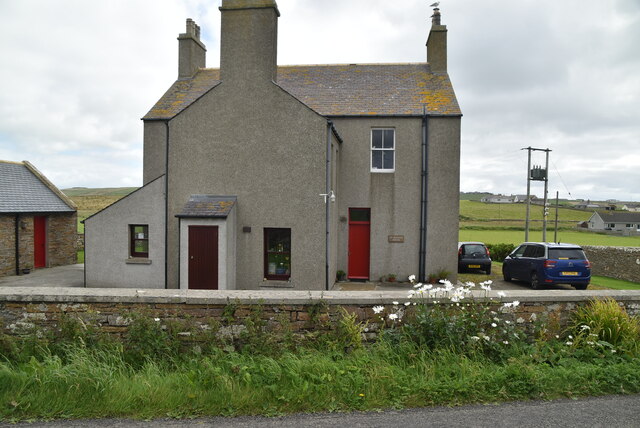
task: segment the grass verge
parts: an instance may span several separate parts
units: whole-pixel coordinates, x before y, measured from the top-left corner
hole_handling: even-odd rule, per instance
[[[638,283],[622,280],[607,277],[599,276],[592,276],[590,287],[597,288],[611,289],[626,290],[640,290],[640,283]]]
[[[149,362],[136,371],[113,355],[90,353],[80,350],[70,354],[67,363],[54,356],[20,365],[0,363],[0,416],[8,422],[29,419],[123,417],[131,418],[190,417],[209,415],[235,416],[260,414],[272,416],[300,412],[369,410],[437,405],[455,405],[516,400],[632,393],[640,393],[640,360],[586,361],[567,358],[554,364],[540,363],[527,356],[512,358],[502,365],[483,358],[471,358],[446,350],[432,352],[405,346],[394,348],[381,344],[375,347],[346,354],[311,351],[304,353],[285,353],[277,357],[221,352],[217,355],[164,364]]]

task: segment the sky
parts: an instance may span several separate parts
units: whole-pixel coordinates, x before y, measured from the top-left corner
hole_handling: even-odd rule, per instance
[[[527,147],[549,149],[549,196],[574,199],[640,201],[640,0],[441,0],[442,23],[448,27],[448,69],[463,113],[461,149],[461,191],[526,194]],[[60,188],[142,186],[143,126],[140,119],[177,78],[178,34],[185,31],[185,18],[192,18],[200,25],[209,68],[219,66],[220,0],[0,0],[0,159],[14,161],[28,160]],[[280,9],[278,64],[373,63],[426,62],[425,43],[431,23],[431,0],[276,0]],[[545,165],[544,152],[533,152],[532,165]],[[542,198],[543,182],[532,182],[531,193]]]

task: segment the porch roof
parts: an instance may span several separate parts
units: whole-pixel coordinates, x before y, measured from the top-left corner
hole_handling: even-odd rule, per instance
[[[181,213],[177,214],[176,217],[181,218],[227,218],[237,200],[237,196],[223,196],[211,195],[195,194],[190,196]]]

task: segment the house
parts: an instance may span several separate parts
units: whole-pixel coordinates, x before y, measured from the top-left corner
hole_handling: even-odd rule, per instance
[[[85,285],[92,287],[136,287],[198,289],[330,289],[340,269],[353,281],[375,280],[392,273],[402,278],[415,273],[420,278],[441,271],[457,272],[459,167],[461,112],[447,72],[447,29],[435,8],[427,42],[426,63],[277,66],[277,28],[280,12],[275,0],[223,0],[221,7],[221,57],[219,69],[205,68],[205,47],[200,38],[200,27],[188,18],[185,33],[179,35],[178,78],[144,117],[144,156],[143,187],[85,221]]]
[[[626,211],[635,212],[640,212],[640,204],[628,203],[626,204],[624,204],[621,209]]]
[[[481,202],[490,203],[506,203],[510,204],[515,203],[526,203],[527,199],[527,195],[512,195],[508,196],[500,195],[491,195],[493,196],[488,196],[481,199]],[[530,200],[533,201],[538,198],[534,195],[530,195]]]
[[[634,212],[611,211],[601,212],[595,211],[588,221],[589,229],[593,230],[602,231],[606,230],[628,232],[635,232],[640,231],[640,213]]]
[[[75,204],[32,165],[26,161],[20,162],[0,161],[0,276],[15,275],[28,272],[32,269],[51,267],[76,263],[77,211]]]

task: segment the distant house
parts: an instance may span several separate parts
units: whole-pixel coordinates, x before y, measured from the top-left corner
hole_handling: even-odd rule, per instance
[[[86,286],[185,289],[326,289],[333,285],[337,271],[345,271],[349,279],[364,281],[392,273],[405,278],[412,273],[422,277],[443,270],[457,272],[460,131],[461,113],[447,70],[446,29],[438,9],[434,9],[424,62],[399,64],[277,65],[277,27],[280,13],[275,0],[221,0],[220,68],[205,68],[205,47],[200,38],[200,27],[188,19],[185,32],[178,37],[178,79],[144,117],[143,187],[85,221]]]
[[[0,161],[0,276],[17,275],[28,270],[76,263],[77,211],[74,203],[27,161],[19,162]]]
[[[491,195],[481,199],[481,202],[490,203],[502,203],[506,204],[521,203],[526,203],[527,197],[526,195],[512,195],[508,196],[502,195]],[[537,199],[536,195],[531,195],[529,200],[533,201]]]
[[[599,212],[595,211],[588,221],[589,229],[599,231],[611,230],[612,231],[628,231],[635,232],[640,230],[640,213],[632,212],[613,211]]]
[[[636,212],[640,212],[640,204],[639,204],[627,203],[629,204],[624,204],[621,209],[625,211]]]
[[[575,205],[574,208],[579,209],[587,210],[588,209],[598,209],[602,208],[599,204],[595,204],[588,202],[587,203],[583,203]]]

